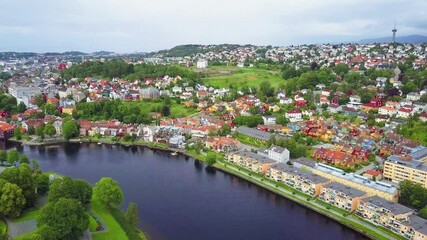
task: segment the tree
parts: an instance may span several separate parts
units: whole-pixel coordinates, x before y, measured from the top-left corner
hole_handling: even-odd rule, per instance
[[[342,77],[344,77],[349,71],[350,70],[348,65],[344,63],[340,63],[336,65],[334,66],[336,67],[333,67],[334,72],[338,75]]]
[[[427,219],[427,205],[423,207],[419,212],[419,216],[425,219]]]
[[[68,140],[73,137],[74,137],[78,136],[79,132],[79,130],[77,124],[72,120],[65,120],[62,126],[62,129],[63,137]]]
[[[27,156],[24,154],[22,154],[20,160],[19,159],[20,164],[27,163],[25,164],[29,164],[29,160]]]
[[[86,181],[78,179],[74,180],[68,177],[65,177],[61,179],[55,179],[52,183],[49,188],[48,199],[49,202],[56,202],[62,197],[69,199],[74,199],[78,201],[84,205],[90,203],[92,196],[92,187]]]
[[[30,207],[34,204],[36,197],[35,191],[36,187],[33,173],[28,164],[24,163],[19,166],[20,167],[7,168],[0,174],[0,178],[17,185],[18,187],[22,189],[22,193],[26,200],[26,206]]]
[[[45,125],[43,124],[41,125],[35,129],[35,135],[39,136],[41,139],[44,139],[45,133],[44,135],[44,131]]]
[[[93,187],[93,192],[96,198],[103,204],[107,206],[120,205],[123,200],[123,195],[122,191],[119,186],[118,183],[111,178],[103,177],[105,178],[102,178],[96,183],[94,189]]]
[[[79,179],[75,179],[77,180],[74,180],[74,187],[78,198],[77,199],[84,205],[89,204],[92,198],[92,187],[89,183],[84,180]]]
[[[403,204],[409,205],[419,210],[427,205],[427,189],[425,188],[421,185],[413,182],[409,180],[404,180],[399,183],[400,193],[399,201]]]
[[[165,117],[169,116],[170,114],[170,107],[166,105],[164,105],[161,110],[162,115]]]
[[[260,92],[262,96],[269,97],[273,96],[274,92],[274,88],[271,85],[270,81],[264,80],[266,81],[263,81],[260,85]]]
[[[275,135],[271,135],[267,143],[268,147],[269,146],[276,144],[276,139]]]
[[[0,213],[6,216],[14,218],[20,216],[21,212],[25,206],[26,201],[21,188],[20,188],[15,184],[5,181],[7,180],[0,179]]]
[[[22,102],[20,102],[17,107],[17,112],[21,113],[25,112],[26,108],[26,105]]]
[[[16,127],[14,130],[14,136],[16,139],[17,140],[21,140],[22,138],[22,134],[21,129],[20,127]]]
[[[4,150],[0,150],[0,163],[3,164],[4,164],[5,161],[7,161],[7,152]]]
[[[216,161],[216,157],[214,153],[208,153],[206,158],[206,162],[208,166],[209,166],[213,165]]]
[[[421,102],[426,103],[427,103],[427,94],[423,94],[420,99]]]
[[[218,134],[221,136],[225,136],[231,133],[231,126],[227,124],[225,124],[219,129]]]
[[[38,107],[42,107],[45,103],[41,95],[37,95],[36,97],[35,95],[35,103]]]
[[[37,219],[37,225],[40,229],[39,234],[45,239],[60,239],[69,240],[78,239],[82,236],[84,231],[88,228],[89,222],[89,218],[84,209],[81,205],[77,200],[73,199],[60,198],[58,201],[49,203],[44,207],[41,210],[40,216]]]
[[[10,165],[14,165],[18,160],[19,162],[19,153],[16,149],[12,149],[12,151],[11,149],[7,155],[7,161]]]
[[[133,228],[137,228],[139,223],[139,219],[138,214],[137,204],[133,202],[130,202],[126,211],[125,217],[127,221]]]
[[[44,134],[50,136],[52,136],[56,134],[56,130],[54,126],[50,123],[48,123],[44,128]]]
[[[47,173],[44,173],[36,175],[35,179],[37,192],[42,194],[46,193],[49,189],[49,175]]]

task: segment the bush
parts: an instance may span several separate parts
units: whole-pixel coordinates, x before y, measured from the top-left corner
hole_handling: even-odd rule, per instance
[[[111,210],[111,212],[113,216],[120,225],[125,232],[129,239],[141,240],[145,239],[145,236],[143,234],[139,234],[141,233],[139,229],[132,227],[132,225],[127,221],[125,216],[124,213],[115,207],[114,206]]]

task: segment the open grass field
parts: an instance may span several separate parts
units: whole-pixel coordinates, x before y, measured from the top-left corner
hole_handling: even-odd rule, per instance
[[[220,88],[225,87],[229,87],[230,84],[236,84],[239,88],[247,86],[250,87],[257,87],[265,80],[271,81],[272,86],[276,87],[285,80],[280,76],[280,72],[254,68],[248,68],[226,67],[209,67],[204,73],[208,76],[202,80],[205,84]]]
[[[105,232],[94,233],[91,238],[95,240],[116,239],[121,239],[125,240],[129,238],[127,236],[126,234],[119,224],[110,212],[111,210],[104,206],[95,198],[93,198],[92,201],[91,205],[91,209],[102,219],[102,221],[106,226],[107,231]]]

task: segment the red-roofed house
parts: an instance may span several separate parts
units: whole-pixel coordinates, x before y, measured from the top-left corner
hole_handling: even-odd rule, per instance
[[[13,136],[14,132],[14,127],[11,125],[5,122],[0,122],[0,139],[5,140],[6,140]]]
[[[383,176],[381,171],[372,170],[368,170],[362,175],[369,178],[373,180],[380,180],[384,177]]]
[[[412,110],[405,108],[401,108],[397,111],[397,115],[396,115],[399,119],[399,117],[402,118],[409,118],[412,114]]]
[[[294,109],[296,110],[291,110],[286,113],[285,112],[285,117],[289,119],[291,122],[295,122],[303,120],[302,119],[302,112],[299,110]]]

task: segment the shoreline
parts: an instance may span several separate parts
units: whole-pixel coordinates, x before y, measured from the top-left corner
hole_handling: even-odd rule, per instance
[[[271,192],[287,199],[302,206],[326,217],[336,222],[361,234],[371,239],[376,239],[378,238],[360,229],[347,222],[341,220],[340,216],[336,216],[332,213],[324,210],[320,208],[315,207],[304,201],[295,197],[294,195],[290,194],[278,189],[279,188],[275,189],[262,182],[255,179],[240,172],[237,172],[225,166],[225,163],[217,161],[214,165],[210,166],[218,170],[232,175],[238,177],[242,179],[265,189]],[[19,140],[8,140],[16,143],[21,143],[22,145],[35,146],[46,146],[57,145],[67,143],[88,143],[112,145],[128,147],[136,146],[145,147],[155,150],[160,150],[170,152],[170,153],[175,152],[179,153],[187,157],[191,157],[198,161],[205,163],[205,161],[198,157],[193,154],[189,153],[184,149],[176,149],[174,148],[157,146],[152,144],[141,142],[135,142],[131,143],[104,141],[101,139],[97,140],[79,139],[70,139],[61,141],[44,143],[46,142],[34,144],[29,144]],[[387,237],[379,231],[376,232],[387,239]],[[370,224],[369,222],[365,222],[363,223]],[[350,220],[352,222],[356,224],[355,222]],[[314,199],[311,201],[315,201]]]

